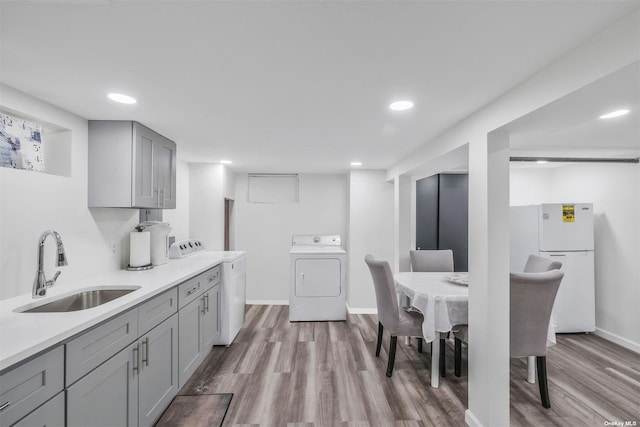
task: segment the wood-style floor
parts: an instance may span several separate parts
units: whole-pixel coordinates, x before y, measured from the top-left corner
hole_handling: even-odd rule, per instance
[[[457,379],[453,374],[453,342],[447,344],[447,377],[442,380],[438,390],[429,386],[430,366],[429,345],[421,355],[414,346],[407,346],[399,339],[393,378],[385,377],[389,338],[385,333],[383,348],[379,358],[374,357],[377,323],[376,315],[349,315],[347,322],[316,322],[288,323],[288,306],[249,306],[244,327],[230,347],[215,347],[201,367],[178,394],[183,395],[235,393],[224,421],[225,426],[253,425],[274,426],[465,426],[464,413],[467,403],[466,363],[463,364],[463,376]],[[547,359],[552,409],[546,410],[540,405],[537,385],[526,383],[526,363],[514,358],[511,369],[511,426],[603,426],[606,421],[636,421],[640,427],[640,356],[593,335],[565,335],[558,338],[558,344],[550,349]]]

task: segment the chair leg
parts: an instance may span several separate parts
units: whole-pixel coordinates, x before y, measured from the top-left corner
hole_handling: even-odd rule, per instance
[[[550,403],[548,386],[547,381],[546,360],[546,356],[537,356],[536,359],[537,365],[538,379],[540,394],[542,402],[543,407],[550,408]]]
[[[391,378],[392,374],[394,365],[396,348],[397,344],[397,336],[391,336],[391,338],[389,350],[389,356],[387,369],[386,376]]]
[[[423,352],[423,339],[421,338],[417,338],[418,348],[418,352],[421,353]]]
[[[460,377],[461,375],[461,369],[462,347],[462,342],[460,339],[456,338],[454,340],[454,373],[456,377]]]
[[[380,321],[378,324],[378,332],[376,350],[375,357],[379,357],[380,352],[382,343],[383,331],[384,330],[383,326]]]
[[[441,378],[446,376],[446,363],[445,354],[446,342],[444,338],[442,338],[438,341],[440,341],[440,352],[439,356],[440,374]]]

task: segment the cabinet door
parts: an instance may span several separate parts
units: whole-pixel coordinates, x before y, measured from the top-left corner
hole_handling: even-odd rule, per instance
[[[151,208],[158,208],[157,187],[155,169],[157,142],[158,135],[156,133],[142,125],[134,122],[133,133],[134,143],[132,193],[132,206],[136,207]]]
[[[128,346],[70,387],[67,391],[67,426],[91,427],[137,426],[138,418],[138,377],[139,361],[138,346],[137,342]]]
[[[160,208],[176,208],[176,145],[172,141],[160,136],[156,145],[156,174],[158,195]]]
[[[11,425],[31,412],[62,390],[64,386],[64,348],[59,346],[30,361],[1,375],[0,380],[0,426]]]
[[[60,392],[59,394],[36,410],[11,427],[61,427],[65,426],[65,405],[64,392]]]
[[[174,315],[153,329],[146,335],[140,338],[139,343],[141,361],[140,365],[138,410],[139,414],[139,427],[147,427],[152,425],[161,415],[178,391],[178,314]]]
[[[201,298],[188,304],[179,311],[179,353],[178,357],[179,371],[179,387],[182,387],[193,373],[204,358],[203,349],[202,312],[203,306]]]
[[[205,309],[203,316],[203,325],[204,347],[205,355],[212,347],[215,340],[220,336],[220,296],[220,285],[217,285],[203,295],[203,301]]]

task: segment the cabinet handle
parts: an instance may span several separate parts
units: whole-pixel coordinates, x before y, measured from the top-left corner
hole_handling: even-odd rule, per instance
[[[143,342],[144,347],[145,351],[145,356],[143,359],[144,363],[145,361],[145,366],[149,366],[149,361],[150,357],[149,352],[149,337],[146,337],[146,338]]]
[[[202,303],[202,309],[201,313],[204,314],[206,313],[205,304],[205,298],[204,295],[201,299]]]
[[[6,401],[8,402],[6,402],[1,405],[0,406],[0,411],[2,411],[6,409],[6,408],[10,406],[10,402]]]
[[[192,294],[197,291],[200,287],[200,283],[198,282],[197,286],[193,287],[191,290],[187,291],[187,296]]]
[[[135,371],[139,372],[139,353],[138,346],[137,346],[133,348],[134,357],[133,366],[133,371]]]
[[[208,313],[209,309],[209,294],[207,294],[204,296],[205,302],[205,308]]]
[[[218,291],[216,294],[216,305],[217,311],[216,313],[217,317],[216,332],[219,332],[221,327],[221,321],[220,317],[221,313],[220,302],[220,294]]]
[[[301,273],[301,284],[304,284],[305,280],[305,273]]]

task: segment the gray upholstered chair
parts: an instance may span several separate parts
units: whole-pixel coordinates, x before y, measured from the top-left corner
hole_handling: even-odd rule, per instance
[[[523,271],[526,273],[537,272],[542,272],[556,269],[560,269],[562,266],[562,262],[552,260],[544,257],[537,256],[532,254],[528,258]]]
[[[453,251],[449,249],[445,250],[411,250],[410,255],[412,270],[415,272],[454,272],[454,264]]]
[[[410,255],[412,271],[417,272],[454,272],[454,263],[453,252],[450,248],[445,250],[410,250]],[[440,351],[439,356],[440,374],[442,377],[446,376],[446,338],[449,334],[440,334]],[[421,349],[421,340],[418,344]]]
[[[386,375],[391,378],[393,370],[398,336],[422,337],[422,329],[423,317],[420,313],[401,310],[398,304],[395,282],[388,262],[375,260],[371,255],[366,255],[365,261],[371,273],[375,289],[378,315],[378,333],[375,357],[379,357],[381,347],[384,328],[386,328],[391,337]]]
[[[548,271],[562,268],[562,262],[552,260],[548,258],[542,257],[537,255],[531,254],[528,258],[524,268],[524,273],[532,273]],[[462,342],[468,342],[468,329],[466,325],[461,325],[454,331],[455,343],[454,352],[455,356],[454,363],[454,374],[459,377],[461,374],[461,360]]]
[[[515,273],[510,273],[510,357],[520,357],[535,356],[536,360],[538,381],[542,404],[546,408],[550,408],[550,403],[547,380],[546,363],[547,337],[552,308],[564,273],[555,268],[547,271]],[[459,359],[461,355],[458,351],[458,345],[462,339],[466,338],[467,329],[463,327],[461,331],[455,333],[456,339],[456,375],[459,375],[458,369]]]

